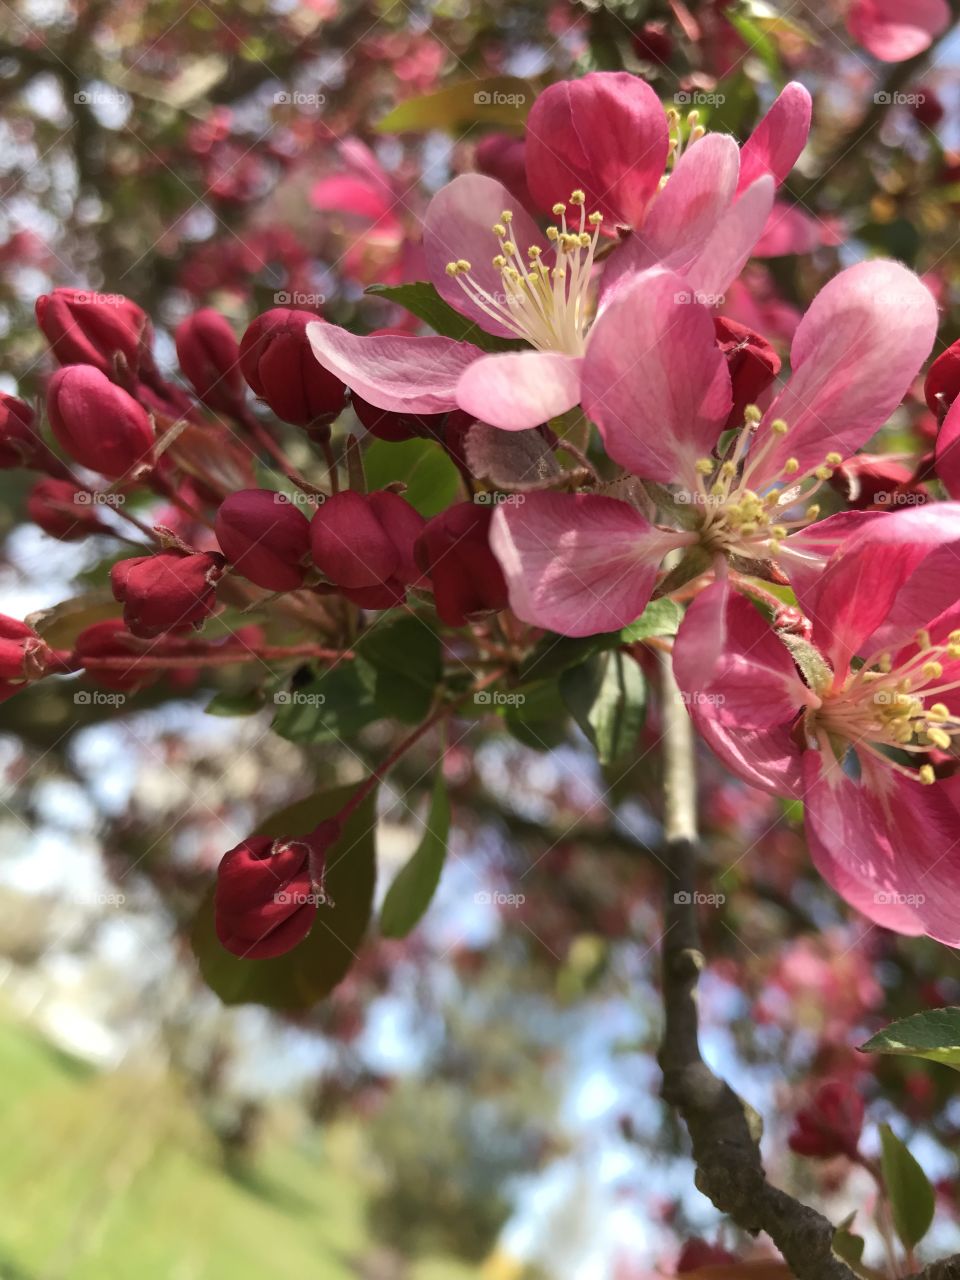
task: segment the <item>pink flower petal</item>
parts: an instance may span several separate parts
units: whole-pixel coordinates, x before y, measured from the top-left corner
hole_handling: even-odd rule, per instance
[[[799,677],[789,651],[756,609],[725,582],[718,582],[701,593],[687,611],[674,645],[673,669],[690,714],[702,736],[729,769],[753,785],[780,794],[799,794],[801,749],[793,736],[793,724],[810,694]]]
[[[947,27],[951,20],[950,8],[945,0],[854,0],[847,14],[847,28],[853,38],[875,57],[885,62],[900,62],[923,52]]]
[[[842,241],[835,220],[827,221],[813,215],[798,205],[788,205],[777,201],[773,208],[762,235],[754,247],[754,257],[774,257],[808,253],[823,245],[836,245]]]
[[[783,90],[742,147],[739,183],[740,191],[745,190],[761,176],[771,174],[778,185],[782,183],[793,167],[806,144],[810,129],[812,104],[809,92],[798,82],[791,82]]]
[[[774,443],[752,481],[757,488],[777,480],[788,457],[797,458],[801,474],[822,462],[829,451],[850,456],[880,428],[900,402],[932,347],[937,327],[937,308],[932,296],[916,275],[898,263],[879,260],[859,263],[835,276],[816,296],[796,330],[791,350],[791,377],[771,405],[758,432],[755,450],[766,444],[771,422],[779,417],[788,423],[789,432]]]
[[[544,247],[546,240],[532,219],[505,186],[494,179],[481,174],[472,173],[458,176],[439,190],[427,208],[424,224],[424,249],[429,277],[443,298],[460,313],[475,321],[484,331],[503,337],[517,337],[516,332],[494,318],[472,300],[457,279],[446,274],[446,265],[452,261],[465,260],[471,264],[470,277],[486,292],[502,300],[504,288],[500,273],[491,260],[500,253],[499,240],[491,228],[501,221],[502,211],[513,211],[509,234],[525,263],[527,249],[534,245]]]
[[[768,175],[760,178],[738,197],[720,218],[696,260],[690,264],[685,273],[690,285],[699,295],[720,300],[731,283],[738,276],[752,253],[766,223],[773,203],[774,183]]]
[[[382,188],[367,181],[363,178],[347,174],[335,174],[315,182],[310,194],[310,200],[313,207],[322,211],[337,211],[375,222],[391,212],[391,202]]]
[[[705,136],[682,154],[666,185],[655,199],[642,229],[637,235],[646,259],[639,267],[659,265],[680,273],[699,256],[734,196],[739,172],[739,149],[730,134],[714,133]]]
[[[620,464],[646,479],[668,482],[683,478],[694,484],[696,460],[712,450],[732,405],[732,390],[724,356],[717,345],[711,312],[695,300],[683,278],[657,269],[641,275],[615,293],[598,318],[591,333],[582,372],[582,403],[585,411],[597,424],[609,454]]]
[[[535,101],[526,125],[526,157],[528,184],[537,202],[546,210],[557,202],[566,202],[574,189],[585,190],[588,211],[599,210],[611,225],[640,226],[665,170],[669,141],[665,112],[655,92],[639,77],[623,72],[594,72],[575,80],[560,82],[549,87]]]
[[[498,506],[491,525],[491,544],[508,584],[511,608],[524,621],[573,637],[613,631],[634,621],[647,605],[663,555],[686,539],[686,535],[655,529],[629,504],[603,496],[537,492],[519,496],[524,500]]]
[[[518,431],[537,426],[577,405],[581,394],[580,373],[583,360],[555,353],[530,351],[485,356],[467,367],[458,383],[456,393],[459,407],[483,422],[503,430]]]
[[[388,335],[357,336],[335,325],[318,322],[307,326],[307,335],[318,362],[375,407],[394,411],[427,414],[444,412],[456,407],[456,386],[463,371],[484,353],[471,345],[444,337],[423,337]]]

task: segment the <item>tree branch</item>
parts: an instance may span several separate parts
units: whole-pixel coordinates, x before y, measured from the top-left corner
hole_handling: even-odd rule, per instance
[[[665,1025],[659,1060],[663,1073],[662,1096],[682,1117],[690,1135],[696,1167],[696,1185],[717,1207],[750,1233],[767,1232],[799,1280],[855,1280],[855,1273],[832,1252],[833,1226],[823,1215],[767,1182],[759,1150],[760,1118],[702,1060],[698,1037],[697,984],[703,963],[695,905],[697,837],[693,731],[666,655],[661,655],[666,849],[670,869],[667,884],[662,964],[662,979]],[[924,1280],[956,1280],[950,1272]]]

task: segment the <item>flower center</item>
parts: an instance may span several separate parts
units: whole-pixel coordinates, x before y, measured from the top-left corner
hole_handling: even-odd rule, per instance
[[[924,756],[932,750],[951,751],[955,737],[960,734],[960,718],[942,702],[927,700],[959,688],[960,680],[944,681],[944,658],[954,662],[960,659],[960,629],[950,633],[945,644],[931,644],[928,631],[917,632],[918,652],[894,668],[890,653],[874,654],[836,690],[821,691],[821,706],[810,713],[810,729],[844,739],[859,750],[866,750],[882,759],[884,763],[920,783],[931,784],[936,780],[932,764],[924,763],[914,770],[890,758],[882,748],[892,748],[909,756]]]
[[[702,458],[695,463],[696,483],[680,499],[701,509],[700,541],[709,549],[750,559],[770,559],[783,555],[808,561],[812,557],[789,547],[783,541],[789,533],[817,519],[820,509],[815,503],[802,514],[790,517],[791,509],[808,501],[833,474],[833,469],[843,461],[838,453],[828,453],[821,463],[801,473],[798,460],[790,456],[762,495],[749,485],[762,461],[788,432],[788,424],[780,419],[774,421],[764,445],[750,452],[762,414],[756,405],[746,407],[744,424],[730,441],[722,459]]]
[[[525,260],[509,233],[514,214],[506,209],[491,230],[498,243],[498,252],[491,261],[502,283],[502,292],[491,293],[474,278],[470,261],[462,259],[448,263],[445,272],[456,280],[471,301],[492,319],[536,349],[578,356],[584,353],[586,334],[592,320],[591,275],[603,218],[599,211],[586,215],[584,191],[575,190],[569,203],[579,208],[579,226],[571,231],[567,224],[566,205],[558,203],[552,209],[559,222],[547,228],[546,235],[552,246],[553,266],[546,265],[540,245],[527,246]]]

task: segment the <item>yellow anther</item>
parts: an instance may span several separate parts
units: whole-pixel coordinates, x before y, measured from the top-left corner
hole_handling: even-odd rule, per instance
[[[775,525],[771,527],[771,532],[775,538],[781,539],[787,537],[788,533],[788,529],[782,525]]]
[[[796,474],[799,470],[799,463],[798,459],[794,457],[791,457],[786,460],[783,469],[784,474],[789,475]]]
[[[445,271],[447,275],[452,277],[458,275],[458,267],[456,261],[451,261],[446,264]]]
[[[757,404],[748,404],[744,409],[744,419],[746,424],[757,424],[762,418],[762,412]]]
[[[564,214],[567,206],[561,202],[557,202],[552,207],[552,211],[553,215],[558,217]]]
[[[553,225],[547,227],[546,232],[547,238],[552,241],[557,241],[559,237],[559,230]]]
[[[695,469],[698,474],[706,476],[711,474],[714,469],[714,462],[709,458],[704,457],[697,460],[695,464]]]
[[[823,465],[816,468],[814,472],[815,477],[821,481],[825,481],[830,479],[833,473],[831,467]]]
[[[502,255],[497,255],[491,260],[494,267],[500,270],[504,269],[507,265],[506,258]]]
[[[508,223],[512,221],[514,215],[512,211],[508,210],[501,211],[501,221],[504,223]]]
[[[927,708],[926,714],[929,719],[940,721],[944,721],[952,718],[948,707],[942,703],[936,703]]]
[[[954,630],[949,633],[948,638],[948,642],[955,645],[960,643],[960,630]]]
[[[579,206],[584,204],[586,199],[584,191],[580,189],[576,189],[571,194],[570,199],[570,203]]]
[[[843,460],[842,455],[839,453],[834,451],[827,454],[825,458],[825,462],[832,467],[840,466]]]
[[[503,245],[502,247],[506,255],[512,255],[516,253],[516,245],[511,241],[504,241]]]
[[[679,123],[680,113],[675,108],[671,107],[666,109],[665,114],[669,125],[674,126]]]
[[[818,518],[821,510],[819,504],[811,504],[806,511],[806,515],[809,520],[814,520]]]
[[[579,234],[578,240],[580,247],[588,247],[591,243],[592,237],[585,231]]]
[[[595,211],[588,216],[588,221],[591,225],[598,226],[603,222],[603,217],[602,213]]]
[[[946,751],[950,749],[952,742],[950,735],[944,729],[936,727],[928,727],[927,732],[927,736],[930,741],[941,750]]]
[[[936,779],[933,767],[929,763],[921,766],[918,772],[919,781],[924,785],[931,785],[935,783]]]
[[[947,647],[947,653],[950,658],[955,660],[960,658],[960,644],[956,645],[952,644]]]
[[[922,628],[915,633],[915,642],[922,651],[931,648],[931,639],[928,629]]]
[[[941,663],[937,661],[928,661],[923,664],[922,669],[922,674],[926,680],[931,680],[940,678],[943,674],[943,667]]]
[[[688,112],[686,119],[688,124],[691,126],[695,126],[699,120],[700,112],[695,109]]]
[[[892,669],[892,657],[890,653],[882,653],[878,659],[877,666],[882,673],[890,673]]]
[[[540,258],[542,251],[539,246],[534,245],[529,247],[527,252],[529,257],[532,259],[536,259]]]
[[[768,541],[768,547],[772,555],[779,555],[782,549],[781,542],[774,539]]]
[[[785,420],[777,418],[771,422],[771,431],[777,435],[783,435],[787,434],[789,427]]]
[[[505,237],[507,233],[505,225],[501,223],[493,224],[492,230],[494,234],[501,238]]]

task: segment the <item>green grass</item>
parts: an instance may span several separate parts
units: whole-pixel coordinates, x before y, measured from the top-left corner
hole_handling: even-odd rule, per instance
[[[241,1177],[225,1174],[208,1136],[182,1090],[168,1077],[144,1079],[129,1073],[95,1074],[52,1049],[31,1033],[0,1018],[0,1275],[0,1280],[284,1280],[356,1280],[356,1260],[372,1246],[365,1232],[365,1193],[356,1158],[356,1136],[335,1129],[325,1142],[313,1132],[296,1141],[296,1133],[266,1139],[253,1167]],[[440,1275],[446,1280],[465,1280],[476,1272],[439,1259],[416,1268],[418,1280]]]

